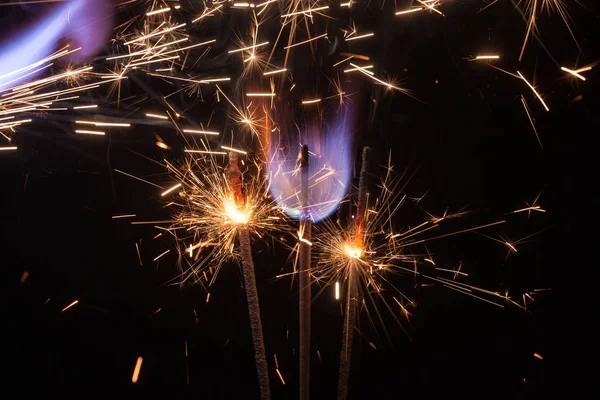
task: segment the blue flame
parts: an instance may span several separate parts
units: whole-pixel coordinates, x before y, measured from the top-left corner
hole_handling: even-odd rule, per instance
[[[0,90],[9,83],[13,84],[23,79],[26,74],[35,70],[31,66],[46,58],[55,51],[60,40],[67,37],[71,44],[70,50],[81,46],[83,48],[68,59],[69,61],[78,62],[87,59],[103,47],[112,25],[109,0],[72,0],[61,3],[48,14],[30,26],[18,38],[8,38],[0,46]],[[31,79],[34,75],[28,75],[27,78]],[[28,71],[23,73],[18,72],[24,70]]]
[[[345,117],[341,117],[334,126],[322,135],[316,134],[309,134],[303,143],[290,146],[273,146],[271,152],[267,169],[269,180],[269,190],[272,197],[288,216],[294,219],[299,219],[301,215],[300,198],[300,176],[298,156],[300,152],[302,144],[306,144],[309,149],[309,203],[307,211],[313,221],[317,222],[327,217],[335,211],[346,195],[351,180],[352,152],[352,142]]]

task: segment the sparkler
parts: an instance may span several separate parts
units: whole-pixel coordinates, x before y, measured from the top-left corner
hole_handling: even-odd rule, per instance
[[[299,398],[302,400],[308,400],[310,397],[310,347],[311,323],[310,314],[311,292],[311,281],[310,277],[311,271],[311,238],[312,224],[308,208],[309,202],[309,178],[308,174],[309,160],[309,155],[308,146],[304,145],[301,152],[300,157],[301,190],[300,194],[301,198],[301,213],[299,234],[300,238],[299,259],[299,314],[300,336],[299,354],[300,392]]]
[[[355,279],[354,267],[348,270],[347,283],[346,304],[344,316],[342,343],[338,384],[338,400],[347,400],[354,330],[356,323],[356,310],[355,303],[358,299],[358,289]],[[355,222],[354,242],[352,246],[347,248],[348,257],[360,259],[364,246],[364,217],[366,212],[368,167],[370,152],[370,148],[364,147],[362,157],[362,164],[360,173],[359,184],[358,205]]]
[[[248,304],[250,321],[255,354],[255,358],[262,400],[270,400],[270,395],[268,369],[264,344],[258,296],[254,271],[254,265],[252,258],[251,245],[249,231],[246,225],[248,217],[239,213],[238,209],[244,207],[245,203],[242,191],[241,175],[238,164],[238,156],[236,152],[229,152],[229,169],[228,173],[233,193],[235,210],[230,211],[230,215],[234,216],[240,224],[238,231],[245,286]]]
[[[406,248],[452,234],[419,239],[424,233],[437,228],[440,222],[451,217],[433,218],[414,228],[394,234],[391,223],[392,217],[405,199],[396,192],[399,188],[384,180],[383,195],[370,207],[366,189],[368,150],[364,150],[359,185],[358,207],[354,222],[349,228],[324,222],[323,234],[312,236],[311,212],[323,207],[315,221],[325,218],[337,207],[347,188],[343,161],[333,166],[328,157],[345,159],[343,144],[350,141],[350,134],[340,134],[340,141],[320,151],[310,146],[320,157],[314,157],[311,166],[317,162],[326,165],[313,174],[308,171],[308,146],[302,146],[299,168],[290,173],[300,175],[300,189],[296,188],[277,205],[271,201],[269,191],[284,163],[273,156],[266,168],[258,161],[249,162],[243,174],[238,164],[239,155],[252,155],[254,150],[240,145],[249,130],[263,151],[264,138],[276,147],[275,132],[282,130],[283,108],[288,106],[279,97],[303,90],[293,101],[305,113],[321,113],[331,104],[343,104],[346,93],[340,82],[335,94],[306,90],[305,82],[313,77],[302,77],[290,60],[293,51],[315,52],[316,47],[335,40],[330,31],[326,33],[314,21],[337,18],[328,7],[311,1],[287,0],[278,6],[271,0],[259,4],[215,2],[182,24],[170,14],[181,6],[156,1],[148,2],[148,9],[137,16],[143,22],[138,29],[131,29],[134,19],[118,26],[112,43],[115,52],[101,61],[115,66],[106,73],[98,73],[98,65],[62,68],[56,73],[54,63],[87,50],[68,45],[0,72],[0,133],[10,142],[12,134],[24,124],[33,122],[24,115],[45,112],[60,103],[80,114],[74,133],[110,137],[110,128],[128,128],[130,123],[82,120],[82,113],[103,113],[106,106],[96,99],[67,104],[87,92],[106,88],[117,89],[130,76],[140,75],[169,85],[173,91],[163,92],[162,88],[134,100],[126,115],[128,121],[166,129],[171,127],[185,143],[183,165],[179,167],[164,161],[172,180],[162,186],[119,170],[114,171],[157,188],[157,197],[166,199],[168,208],[175,211],[171,220],[132,221],[133,225],[161,225],[161,232],[176,239],[176,251],[158,249],[151,255],[154,261],[167,259],[177,253],[181,284],[189,280],[210,287],[224,262],[241,259],[249,311],[261,397],[269,398],[269,382],[251,250],[250,235],[261,238],[269,231],[278,231],[287,214],[295,212],[289,204],[299,203],[299,239],[300,399],[307,400],[310,392],[310,307],[312,282],[328,279],[327,285],[335,285],[337,299],[341,282],[346,286],[343,342],[341,354],[338,399],[347,398],[353,334],[356,325],[358,305],[381,291],[381,282],[391,285],[384,273],[391,270],[412,273],[492,303],[509,298],[417,270],[421,257],[406,254]],[[222,40],[195,37],[193,30],[231,10],[251,15],[253,27],[249,40],[241,37],[237,48],[222,49]],[[230,139],[227,125],[215,127],[199,122],[188,108],[177,103],[175,94],[204,97],[207,93],[234,110],[229,115],[237,125]],[[368,78],[372,83],[410,95],[410,91],[377,76],[382,61],[363,55],[339,51],[333,67],[351,77]],[[528,41],[536,33],[535,18],[541,9],[557,11],[566,23],[564,4],[557,0],[526,0],[530,10],[520,60]],[[394,13],[405,21],[423,16],[422,10],[444,16],[440,9],[440,0],[427,0]],[[308,191],[338,181],[340,189],[319,204],[310,204]],[[240,57],[241,77],[226,73],[216,60],[220,57]],[[274,14],[281,27],[277,35],[258,35],[258,26]],[[384,303],[388,309],[398,306],[402,314],[408,317],[412,302],[398,291],[393,303]],[[340,41],[351,44],[380,39],[372,33],[357,34],[355,30]],[[215,82],[237,82],[237,77],[246,87],[242,90],[222,90]],[[581,73],[588,70],[562,67],[563,72],[582,81],[586,79]],[[156,146],[169,151],[179,147],[157,136]],[[520,98],[541,147],[541,142],[527,103]],[[485,61],[500,60],[500,55],[480,55],[469,59]],[[536,89],[517,71],[545,108],[549,109]],[[216,160],[229,155],[229,168],[222,168]],[[538,205],[513,212],[545,212]],[[311,252],[314,245],[319,262],[311,269]],[[18,146],[0,146],[0,153],[16,151]],[[502,221],[465,230],[469,232],[502,223]],[[435,267],[434,259],[429,255],[423,261]],[[133,218],[136,214],[123,214],[111,218]],[[415,263],[411,271],[400,263]],[[276,371],[281,382],[286,384],[277,365]],[[356,60],[369,61],[370,65],[357,65]],[[201,68],[201,60],[215,67]],[[444,272],[463,273],[444,268],[435,269]],[[212,60],[204,56],[221,51]],[[140,265],[143,259],[135,243]],[[262,107],[261,98],[271,103]],[[510,249],[514,243],[503,241]],[[351,8],[351,2],[340,6]]]

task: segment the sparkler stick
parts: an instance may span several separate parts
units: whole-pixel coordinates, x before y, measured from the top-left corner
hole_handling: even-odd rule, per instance
[[[358,297],[358,288],[354,278],[353,268],[349,268],[348,274],[347,297],[344,318],[343,331],[338,384],[338,400],[347,400],[352,350],[354,331],[356,324],[356,308],[354,303]],[[355,252],[361,251],[364,243],[363,239],[364,231],[364,218],[366,210],[367,196],[368,165],[370,156],[370,148],[364,146],[362,156],[362,163],[359,181],[358,206],[355,221],[355,235],[354,240]]]
[[[309,174],[308,167],[308,146],[304,145],[301,151],[300,170],[301,168],[301,201],[302,213],[300,221],[300,233],[302,237],[299,247],[299,324],[300,328],[299,337],[299,357],[300,363],[299,370],[300,374],[299,379],[300,384],[299,395],[299,400],[308,400],[310,396],[310,343],[311,325],[310,314],[311,292],[310,282],[311,266],[311,243],[310,245],[312,225],[308,210],[309,197],[308,194],[309,187],[308,178]]]
[[[270,394],[268,368],[266,358],[258,297],[252,257],[250,237],[248,227],[244,224],[240,224],[238,232],[242,262],[242,267],[248,305],[249,315],[254,348],[256,365],[261,395],[261,400],[270,400]],[[242,191],[241,174],[238,165],[238,154],[233,151],[229,153],[229,162],[228,177],[233,193],[236,206],[241,207],[245,204]]]

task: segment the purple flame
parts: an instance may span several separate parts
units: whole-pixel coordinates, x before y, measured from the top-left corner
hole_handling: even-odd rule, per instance
[[[274,199],[287,215],[295,219],[299,219],[301,214],[299,197],[300,187],[300,180],[299,161],[297,157],[300,152],[302,144],[307,144],[309,151],[309,203],[308,212],[314,222],[324,219],[336,210],[341,200],[345,197],[351,177],[351,168],[352,142],[345,117],[341,117],[334,126],[322,136],[309,134],[304,143],[290,146],[272,146],[271,152],[267,169],[269,178],[269,190]]]
[[[76,63],[87,60],[100,50],[105,44],[112,27],[112,16],[110,12],[111,0],[72,0],[60,4],[40,20],[29,26],[26,31],[16,38],[9,38],[0,45],[0,89],[9,82],[15,83],[20,74],[16,72],[24,69],[47,57],[55,51],[61,39],[66,38],[70,44],[70,49],[81,47],[81,49],[69,56],[68,61]]]

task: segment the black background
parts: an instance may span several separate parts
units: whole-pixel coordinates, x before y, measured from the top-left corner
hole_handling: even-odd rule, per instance
[[[421,205],[436,215],[465,206],[478,212],[455,225],[457,229],[506,218],[508,223],[485,234],[500,233],[514,241],[540,231],[507,257],[507,247],[472,233],[433,242],[428,247],[439,264],[459,265],[470,275],[465,282],[495,291],[518,294],[538,288],[553,288],[537,297],[530,314],[513,306],[501,309],[437,286],[410,288],[416,304],[407,335],[391,321],[387,326],[391,340],[361,319],[361,335],[356,335],[349,398],[398,398],[408,389],[466,393],[481,385],[504,399],[538,394],[563,381],[553,381],[564,340],[553,341],[562,331],[565,300],[572,277],[576,209],[582,207],[578,182],[586,170],[577,149],[598,131],[592,108],[597,95],[595,69],[585,74],[586,83],[564,75],[559,66],[573,66],[579,51],[558,16],[544,15],[538,20],[541,38],[559,65],[555,64],[534,40],[521,64],[517,60],[526,26],[510,3],[501,1],[481,14],[475,14],[483,3],[474,2],[449,2],[442,7],[446,17],[428,13],[390,20],[391,6],[358,8],[354,16],[362,31],[374,31],[382,41],[378,46],[356,43],[351,51],[372,56],[380,73],[395,74],[424,104],[398,93],[387,94],[364,83],[356,92],[356,156],[362,144],[372,146],[377,162],[383,165],[391,148],[395,170],[416,172],[406,189],[409,196],[428,195]],[[167,256],[155,263],[152,259],[173,245],[166,239],[152,239],[156,232],[151,226],[131,226],[127,220],[112,220],[111,215],[134,212],[141,219],[161,219],[161,200],[155,188],[110,172],[114,167],[155,182],[168,182],[164,169],[133,153],[160,160],[162,155],[149,131],[134,129],[110,138],[73,137],[67,121],[41,117],[15,134],[19,152],[0,155],[2,202],[1,280],[10,287],[4,307],[11,339],[4,343],[15,382],[82,384],[128,384],[138,355],[144,358],[139,383],[185,385],[187,373],[203,398],[258,395],[245,297],[238,266],[225,266],[211,291],[210,303],[201,287],[164,285],[177,274],[174,257]],[[290,270],[286,248],[255,243],[255,260],[273,398],[294,398],[297,394],[297,288],[287,280],[274,280],[276,274]],[[312,398],[335,398],[342,318],[332,294],[328,292],[313,305]],[[593,1],[589,12],[575,4],[571,9],[577,38],[586,56],[579,56],[578,67],[598,59],[595,43],[599,30]],[[548,114],[523,82],[480,63],[465,61],[466,56],[489,51],[503,55],[497,66],[510,71],[520,70],[531,82],[533,75],[551,110]],[[541,190],[540,204],[547,213],[504,215],[532,201]],[[423,212],[410,203],[398,215],[398,226],[416,221]],[[15,27],[28,15],[22,9],[1,9],[9,27]],[[540,148],[519,98],[522,93],[531,109],[544,147]],[[274,370],[273,353],[287,384],[282,385]],[[134,243],[139,241],[144,266],[139,265]],[[207,116],[212,110],[210,103],[199,106]],[[64,312],[60,311],[77,298],[79,304]],[[30,274],[24,285],[18,282],[25,270]],[[413,279],[399,275],[394,280]]]

